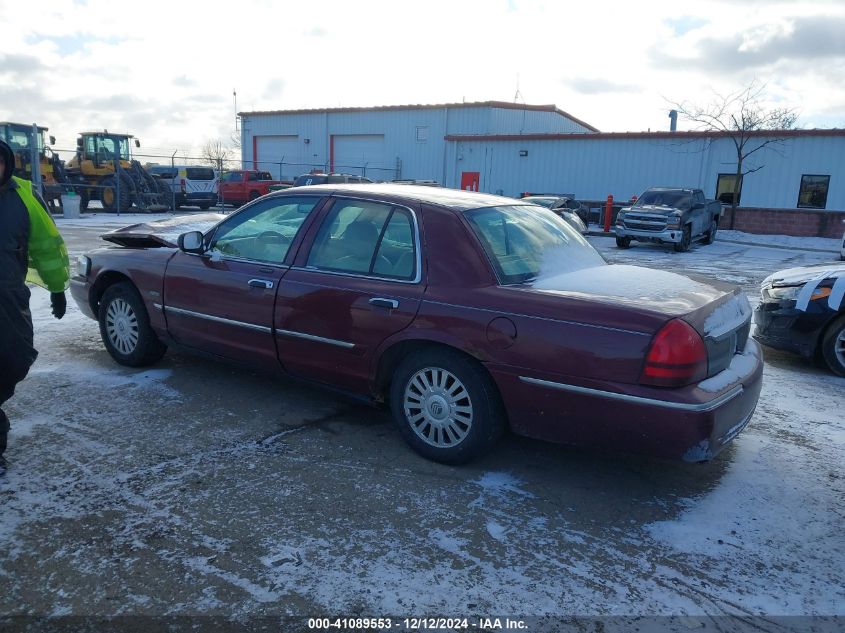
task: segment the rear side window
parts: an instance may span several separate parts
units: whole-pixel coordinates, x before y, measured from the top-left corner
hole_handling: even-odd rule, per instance
[[[223,182],[240,182],[242,178],[242,172],[227,172],[222,175],[220,180]]]
[[[186,170],[186,177],[191,180],[198,180],[207,181],[214,180],[215,177],[214,170],[210,168],[200,167],[188,167]]]
[[[405,280],[415,279],[417,254],[411,213],[405,208],[367,201],[347,200],[338,200],[320,228],[307,262],[309,267],[332,271]]]
[[[258,180],[273,180],[273,179],[272,175],[268,172],[258,172]]]
[[[295,181],[295,186],[304,186],[321,184],[325,184],[327,181],[327,176],[323,175],[318,175],[308,174],[299,176]]]

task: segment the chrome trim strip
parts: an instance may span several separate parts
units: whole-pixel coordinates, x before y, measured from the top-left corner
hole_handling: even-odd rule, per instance
[[[343,341],[318,336],[299,332],[279,329],[280,330],[276,330],[276,336],[280,335],[307,340],[315,342],[325,343],[346,349],[351,349],[355,347],[355,344]]]
[[[698,404],[682,403],[658,400],[650,398],[641,397],[555,382],[522,376],[519,376],[520,380],[527,383],[559,390],[568,391],[592,396],[596,396],[638,404],[695,412],[705,412],[713,410],[744,392],[742,385],[737,385],[726,393],[710,401]]]
[[[253,330],[269,334],[272,333],[272,328],[225,318],[204,314],[170,306],[165,306],[165,312],[172,312],[215,322],[242,327]]]
[[[154,308],[158,310],[162,310],[163,307],[162,304],[157,303],[153,303]]]

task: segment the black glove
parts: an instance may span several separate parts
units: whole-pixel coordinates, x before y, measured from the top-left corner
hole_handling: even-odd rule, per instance
[[[52,313],[55,318],[60,319],[65,315],[67,304],[64,292],[55,292],[51,294],[51,299]]]

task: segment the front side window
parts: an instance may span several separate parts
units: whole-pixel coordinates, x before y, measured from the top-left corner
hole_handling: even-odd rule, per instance
[[[529,282],[543,278],[605,264],[604,260],[586,240],[566,222],[550,211],[540,210],[535,206],[509,206],[482,208],[466,212],[466,217],[485,251],[500,282],[505,285]]]
[[[321,226],[308,258],[306,266],[322,270],[406,280],[416,278],[416,243],[411,212],[404,208],[376,202],[340,199],[335,204]]]
[[[803,175],[801,179],[798,202],[797,206],[800,208],[813,208],[822,209],[826,208],[826,202],[828,193],[830,177],[829,175]]]
[[[320,200],[316,197],[286,197],[270,199],[255,205],[243,212],[236,214],[218,226],[212,238],[210,249],[212,256],[216,253],[226,256],[278,264],[283,263],[293,240],[305,220]]]

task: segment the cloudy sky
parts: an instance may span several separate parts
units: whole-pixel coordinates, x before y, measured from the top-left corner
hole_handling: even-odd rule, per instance
[[[571,2],[534,0],[304,1],[240,0],[236,2],[198,1],[31,0],[25,3],[0,0],[3,45],[0,49],[0,121],[33,122],[49,127],[59,149],[73,149],[78,131],[106,128],[139,136],[143,153],[186,156],[211,139],[228,143],[234,127],[234,89],[239,111],[496,100],[555,105],[603,131],[668,130],[670,101],[704,103],[756,80],[764,84],[770,105],[797,109],[801,127],[845,127],[845,2],[779,2],[760,0]]]

